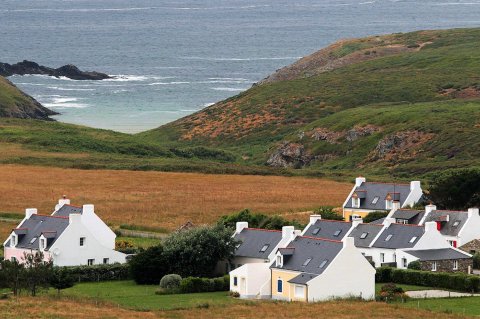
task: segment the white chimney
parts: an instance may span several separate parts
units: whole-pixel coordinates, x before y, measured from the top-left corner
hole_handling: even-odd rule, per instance
[[[25,210],[25,215],[26,219],[29,219],[33,214],[37,214],[38,212],[39,211],[35,208],[29,208]]]
[[[78,223],[82,222],[81,221],[81,219],[82,215],[80,214],[70,214],[69,217],[69,224]]]
[[[421,188],[421,182],[419,181],[411,181],[410,184],[410,190],[412,191],[417,189],[420,190]]]
[[[314,224],[316,221],[321,220],[321,215],[310,215],[310,225]]]
[[[469,208],[468,211],[468,218],[470,218],[474,215],[477,215],[478,217],[479,213],[479,208]]]
[[[94,214],[94,205],[90,204],[85,204],[87,205],[83,205],[82,214],[86,215],[93,214]]]
[[[58,200],[58,204],[55,207],[55,211],[58,211],[61,207],[65,205],[69,205],[70,203],[70,199],[67,198],[64,194],[62,198]]]
[[[437,210],[437,209],[436,205],[430,204],[426,206],[425,207],[425,211],[426,215],[431,213],[433,211]]]
[[[390,210],[394,212],[400,209],[401,208],[400,206],[400,202],[398,201],[393,201],[392,206],[392,210]]]
[[[248,222],[237,222],[236,225],[236,233],[239,234],[243,229],[248,228]]]
[[[393,218],[385,218],[383,224],[387,229],[392,223],[395,223],[395,219]]]
[[[366,178],[361,176],[360,176],[356,178],[355,182],[355,186],[358,187],[363,183],[366,182]]]
[[[345,238],[344,236],[343,243],[343,248],[351,248],[355,247],[355,244],[354,239],[355,238],[351,237],[346,236]]]
[[[283,226],[282,229],[282,239],[284,239],[293,238],[295,229],[294,230],[294,226]]]
[[[426,222],[425,225],[425,232],[427,232],[438,231],[437,227],[437,223],[434,221],[430,221],[432,222]]]
[[[352,218],[352,224],[353,228],[357,227],[358,225],[363,223],[363,219],[361,217],[355,216],[353,217]]]

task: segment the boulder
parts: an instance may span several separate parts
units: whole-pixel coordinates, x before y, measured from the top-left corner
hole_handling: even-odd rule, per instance
[[[284,142],[272,153],[267,161],[267,165],[273,167],[290,168],[288,167],[300,168],[308,164],[312,160],[312,156],[307,153],[304,146],[302,144],[286,142]]]

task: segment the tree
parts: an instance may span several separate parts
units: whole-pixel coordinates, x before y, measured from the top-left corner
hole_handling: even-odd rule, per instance
[[[322,219],[331,220],[342,220],[344,219],[342,215],[339,214],[333,210],[333,207],[327,206],[323,206],[314,210],[314,214],[321,215]]]
[[[165,275],[169,273],[170,266],[169,261],[165,258],[163,246],[159,245],[148,248],[144,251],[139,253],[133,257],[129,263],[132,277],[137,284],[159,284],[161,278]]]
[[[42,288],[48,288],[50,284],[50,280],[52,273],[53,263],[51,260],[47,261],[45,260],[43,252],[38,251],[34,253],[24,253],[25,283],[25,287],[31,292],[31,296],[35,296],[38,290]]]
[[[445,209],[454,209],[459,210],[480,205],[480,169],[461,169],[459,170],[452,170],[434,175],[431,181],[429,189],[428,199],[434,203],[438,208]]]
[[[413,261],[408,264],[407,268],[413,270],[421,270],[421,265],[420,261],[416,260],[417,261]]]
[[[61,267],[57,267],[55,268],[54,268],[50,278],[50,283],[51,287],[57,289],[57,294],[60,295],[60,291],[67,288],[73,287],[75,283],[75,279],[74,278],[69,272],[66,268]]]
[[[231,228],[235,228],[237,222],[248,222],[249,227],[256,228],[261,228],[275,230],[281,230],[283,226],[287,226],[291,225],[297,228],[303,228],[305,227],[293,219],[293,221],[287,220],[282,217],[277,215],[269,216],[263,214],[257,213],[252,213],[249,209],[245,209],[239,212],[229,215],[223,216],[219,219],[218,223],[227,227]]]
[[[372,212],[363,218],[363,222],[365,223],[369,223],[380,219],[383,218],[384,218],[389,214],[386,212]]]
[[[15,296],[19,294],[21,290],[24,285],[23,284],[25,274],[25,270],[24,265],[18,262],[17,260],[13,261],[7,260],[1,261],[0,282],[0,287],[10,288]]]

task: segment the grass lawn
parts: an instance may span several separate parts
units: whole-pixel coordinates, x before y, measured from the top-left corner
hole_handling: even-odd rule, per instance
[[[480,316],[480,297],[461,297],[457,298],[448,298],[426,299],[412,299],[403,304],[400,304],[401,306],[411,308],[415,308],[433,311],[435,312],[452,313],[465,315],[472,316]]]
[[[439,289],[437,288],[428,287],[422,286],[412,285],[400,284],[396,284],[397,287],[401,287],[404,291],[417,291],[422,290]],[[382,286],[386,284],[384,283],[376,283],[375,285],[375,289],[376,295],[378,295],[380,291]],[[445,290],[447,289],[443,289],[441,290]]]
[[[87,297],[116,304],[124,308],[139,310],[168,310],[206,307],[216,305],[224,305],[234,303],[239,301],[228,296],[228,292],[197,293],[193,294],[156,295],[155,291],[159,287],[155,285],[137,285],[132,281],[110,281],[112,282],[90,283],[80,283],[71,288],[67,289],[61,293],[65,296],[72,296]]]

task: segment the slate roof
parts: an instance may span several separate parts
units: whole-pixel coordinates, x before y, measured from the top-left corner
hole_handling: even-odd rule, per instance
[[[458,236],[459,231],[463,228],[468,218],[468,212],[460,211],[451,211],[439,210],[435,210],[430,213],[426,216],[425,222],[436,221],[444,221],[448,215],[448,221],[442,222],[442,226],[439,232],[443,235],[450,236]],[[454,226],[457,220],[459,222],[457,226]]]
[[[19,235],[17,248],[34,249],[39,249],[39,242],[38,237],[44,232],[47,239],[47,251],[69,225],[69,219],[65,217],[57,217],[46,215],[33,214],[29,219],[24,221],[18,228],[29,230],[23,235]],[[36,240],[32,242],[32,238],[36,238]]]
[[[384,218],[381,218],[373,221],[368,224],[381,225],[382,225],[385,220],[385,216]]]
[[[300,284],[304,285],[309,281],[318,276],[319,275],[313,274],[302,273],[297,276],[293,278],[288,281],[290,283],[296,284]]]
[[[324,238],[334,240],[339,240],[343,239],[350,229],[353,223],[349,222],[331,220],[327,220],[319,219],[307,229],[303,235],[303,236],[307,236],[319,238]],[[339,230],[340,232],[337,237],[335,235]]]
[[[245,228],[238,234],[234,236],[235,239],[241,242],[241,243],[235,252],[235,256],[240,257],[260,258],[264,259],[268,259],[269,255],[282,239],[282,231],[267,230],[250,228]],[[261,250],[265,245],[269,245],[266,250],[262,252]]]
[[[289,243],[288,247],[292,247],[295,248],[293,255],[283,257],[283,267],[277,267],[274,263],[271,268],[281,269],[302,272],[300,273],[311,275],[320,275],[327,268],[343,247],[343,243],[341,241],[337,241],[301,236],[297,236],[294,240]],[[311,258],[311,259],[305,266],[305,262]],[[301,278],[297,276],[297,281]],[[323,264],[323,267],[319,267]]]
[[[392,214],[392,218],[408,220],[409,224],[413,224],[418,225],[424,216],[425,215],[425,211],[416,210],[404,209],[399,209]]]
[[[380,183],[374,182],[365,182],[358,186],[355,190],[351,197],[349,197],[346,203],[345,208],[352,208],[352,197],[355,192],[359,192],[357,194],[361,195],[360,205],[359,209],[386,211],[385,200],[388,194],[390,194],[393,200],[396,200],[400,202],[400,206],[404,206],[403,205],[406,199],[410,193],[410,185],[408,184]],[[378,198],[376,203],[372,203],[377,196]]]
[[[383,229],[383,225],[371,224],[359,224],[358,226],[353,229],[349,236],[354,238],[355,246],[358,247],[369,247],[372,242],[375,238],[381,231]],[[366,236],[365,238],[361,238],[363,233],[364,235],[366,232]]]
[[[464,253],[458,251],[452,248],[445,248],[443,249],[417,250],[406,250],[405,252],[418,258],[422,261],[448,260],[459,259],[470,259],[471,257]]]
[[[71,214],[81,214],[83,213],[83,209],[82,207],[65,204],[59,210],[52,215],[55,216],[60,216],[67,217]]]
[[[372,247],[381,248],[393,249],[402,248],[413,248],[415,245],[423,235],[425,231],[423,226],[410,225],[398,224],[392,223],[389,227],[384,229],[379,236],[377,240],[373,243]],[[413,241],[411,241],[413,237],[418,237]],[[390,236],[391,234],[389,241],[385,240]]]

